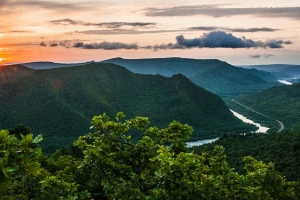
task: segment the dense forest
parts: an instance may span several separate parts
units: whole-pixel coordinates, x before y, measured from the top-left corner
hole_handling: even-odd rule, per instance
[[[225,153],[227,156],[227,160],[230,166],[234,168],[238,173],[243,173],[243,167],[242,158],[246,156],[251,156],[266,163],[271,162],[275,164],[275,169],[277,170],[289,180],[300,181],[300,161],[299,157],[300,153],[300,130],[296,131],[284,131],[279,133],[261,134],[230,135],[224,135],[213,143],[191,148],[190,150],[200,154],[204,151],[210,152],[213,151],[214,146],[223,146],[225,149]]]
[[[185,141],[189,138],[192,132],[192,126],[174,121],[164,128],[149,126],[149,121],[147,117],[137,117],[125,120],[124,114],[119,112],[113,121],[106,113],[94,117],[92,121],[92,132],[79,137],[70,148],[60,149],[50,156],[44,155],[39,143],[43,140],[41,134],[34,138],[27,127],[19,126],[9,130],[0,130],[0,168],[0,193],[1,199],[13,200],[42,199],[56,200],[61,199],[179,199],[300,199],[299,182],[289,181],[275,170],[273,163],[265,164],[249,156],[243,158],[244,168],[244,173],[237,173],[227,161],[223,148],[217,145],[211,153],[205,152],[197,154],[188,152]],[[133,142],[129,133],[134,129],[144,135],[139,141]]]
[[[46,141],[41,144],[46,152],[53,152],[61,146],[72,143],[80,134],[89,132],[90,120],[93,116],[104,112],[112,114],[122,110],[130,117],[141,115],[148,116],[153,124],[159,127],[164,127],[168,121],[175,120],[189,124],[195,129],[190,140],[196,140],[217,137],[224,133],[232,133],[253,130],[252,126],[243,123],[230,112],[221,98],[196,85],[180,73],[169,78],[159,75],[145,75],[133,73],[122,67],[113,64],[91,63],[86,65],[43,70],[35,70],[19,65],[1,67],[0,74],[0,129],[7,129],[18,124],[23,124],[31,128],[35,134],[42,134]],[[133,139],[140,139],[139,133],[133,133]]]
[[[274,131],[278,129],[278,124],[274,119],[281,121],[284,125],[285,130],[289,130],[296,131],[300,129],[300,112],[299,114],[300,106],[300,83],[297,84],[274,87],[256,94],[239,97],[234,98],[234,101],[238,102],[251,108],[270,117],[270,118],[263,117],[256,114],[250,111],[248,111],[232,101],[231,99],[227,99],[226,101],[230,108],[234,109],[238,112],[246,114],[246,116],[252,117],[252,120],[260,122],[267,126],[272,126]]]
[[[60,68],[54,63],[45,63],[41,68],[40,63],[27,64],[30,68],[20,65],[2,66],[0,72],[0,199],[10,200],[45,199],[207,199],[300,199],[300,135],[299,112],[300,84],[274,87],[256,94],[241,96],[236,95],[252,93],[280,84],[273,82],[274,74],[253,69],[239,69],[219,60],[201,60],[172,58],[166,59],[128,60],[118,58],[112,60],[125,63],[136,63],[136,70],[144,70],[142,74],[133,73],[123,67],[108,63],[84,63],[80,66],[66,65]],[[228,107],[271,129],[268,134],[254,134],[255,127],[242,122],[233,116]],[[187,149],[187,141],[221,137],[213,143]],[[220,91],[219,95],[231,97],[222,99],[199,85],[208,83],[210,90]],[[284,123],[284,132],[278,132],[278,120]],[[184,71],[183,75],[174,72],[179,69]],[[149,67],[155,62],[158,67]],[[192,65],[185,66],[186,61]],[[155,71],[146,72],[150,69]]]

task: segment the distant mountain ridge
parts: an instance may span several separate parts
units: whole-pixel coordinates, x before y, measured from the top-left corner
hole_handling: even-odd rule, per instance
[[[0,67],[0,129],[10,128],[17,124],[24,124],[32,129],[35,134],[42,134],[45,139],[43,144],[48,152],[70,143],[79,136],[89,132],[91,118],[104,112],[112,117],[119,111],[123,111],[129,118],[137,115],[148,116],[152,126],[164,127],[173,120],[178,120],[183,123],[187,123],[193,127],[194,131],[191,139],[196,140],[217,137],[224,133],[243,132],[252,128],[234,117],[221,98],[196,85],[184,76],[179,74],[168,78],[158,75],[144,75],[131,72],[124,68],[113,64],[101,63],[91,63],[86,65],[71,67],[65,67],[41,70],[36,70],[20,65]]]
[[[95,62],[93,61],[86,62],[80,63],[57,63],[45,61],[37,62],[24,63],[20,64],[29,68],[36,69],[49,69],[62,67],[66,67],[79,66],[88,64],[93,63]]]
[[[300,79],[300,65],[279,64],[278,64],[270,64],[266,65],[247,65],[239,66],[248,69],[255,69],[263,71],[269,72],[274,76],[279,79]]]
[[[183,58],[162,58],[140,59],[132,59],[114,58],[107,60],[101,62],[106,63],[113,63],[124,67],[133,72],[143,74],[159,74],[170,77],[175,74],[180,73],[184,75],[198,85],[220,96],[232,96],[255,93],[274,86],[283,85],[278,83],[276,78],[268,72],[258,71],[258,70],[235,67],[225,62],[215,59],[202,60]]]

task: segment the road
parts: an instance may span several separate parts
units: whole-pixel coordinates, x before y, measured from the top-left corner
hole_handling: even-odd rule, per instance
[[[238,102],[233,99],[231,99],[231,101],[251,111],[263,116],[268,118],[274,120],[279,123],[279,127],[280,127],[277,131],[277,132],[281,132],[284,128],[284,124],[278,120],[266,115],[256,111]]]

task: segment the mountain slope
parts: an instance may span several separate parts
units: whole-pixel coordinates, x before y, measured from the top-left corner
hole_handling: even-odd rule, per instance
[[[300,83],[296,84],[276,87],[263,91],[257,94],[249,95],[243,97],[235,98],[235,100],[253,109],[280,121],[285,125],[285,129],[300,130],[300,112],[299,114],[300,106]]]
[[[246,94],[254,93],[281,84],[276,82],[276,78],[269,73],[256,70],[252,70],[235,67],[225,62],[217,60],[203,60],[179,58],[167,58],[145,59],[129,59],[115,58],[108,60],[102,62],[107,63],[113,63],[124,67],[136,73],[147,74],[160,74],[164,76],[171,76],[178,73],[181,73],[198,85],[220,96],[228,96]]]
[[[218,145],[224,147],[227,160],[232,168],[236,171],[240,173],[244,173],[244,165],[243,158],[246,156],[252,156],[256,159],[267,163],[271,162],[275,164],[275,168],[287,178],[287,180],[296,181],[300,180],[299,168],[300,168],[299,156],[300,152],[300,131],[290,132],[286,132],[268,134],[258,134],[236,135],[226,135],[213,143],[209,144],[205,144],[201,146],[194,147],[190,150],[200,154],[204,151],[213,151],[213,147]]]
[[[197,86],[185,77],[179,74],[168,78],[158,75],[147,75],[135,74],[122,67],[111,64],[94,63],[89,65],[43,70],[34,70],[19,65],[2,67],[0,73],[0,129],[12,128],[15,124],[22,123],[31,128],[35,134],[43,134],[45,139],[44,145],[48,151],[54,151],[57,147],[69,143],[78,136],[88,132],[91,118],[104,112],[113,117],[118,111],[123,111],[129,118],[137,115],[148,116],[152,124],[163,128],[174,119],[191,125],[194,129],[193,140],[220,136],[223,132],[241,132],[250,129],[231,113],[219,97]]]

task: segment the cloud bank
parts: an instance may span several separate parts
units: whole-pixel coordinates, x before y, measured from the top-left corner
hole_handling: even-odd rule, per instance
[[[6,7],[11,9],[12,10],[20,8],[25,9],[23,8],[27,8],[31,9],[34,7],[36,7],[56,11],[72,12],[86,10],[93,8],[94,5],[88,4],[84,2],[80,2],[72,3],[64,1],[59,1],[47,0],[49,1],[41,0],[1,0],[0,3],[0,8],[2,7]]]
[[[262,54],[264,55],[258,54],[253,54],[255,55],[250,54],[249,56],[248,54],[248,57],[253,58],[262,58],[260,57],[268,58],[273,56],[275,55],[269,54]]]
[[[88,43],[78,42],[72,45],[74,46],[71,46],[75,48],[90,49],[98,49],[109,50],[126,49],[132,49],[137,50],[139,48],[137,44],[128,44],[120,42],[104,42],[106,41],[99,43]]]
[[[178,35],[176,38],[176,43],[172,43],[159,45],[155,45],[153,48],[154,50],[165,49],[179,49],[202,48],[283,48],[283,45],[287,45],[293,43],[290,41],[276,40],[274,39],[268,40],[265,42],[259,41],[255,41],[251,39],[247,39],[244,37],[240,38],[236,37],[230,33],[228,33],[221,31],[216,31],[201,35],[199,38],[187,39],[182,35]]]
[[[269,7],[247,8],[223,8],[219,6],[215,5],[197,5],[195,6],[181,6],[166,8],[148,8],[144,9],[146,16],[150,16],[154,17],[158,16],[162,17],[183,16],[194,16],[199,15],[215,17],[225,17],[232,16],[247,15],[251,15],[257,17],[267,17],[276,18],[280,17],[285,18],[290,18],[300,20],[300,7]]]
[[[288,40],[288,41],[272,39],[268,40],[264,42],[245,38],[246,37],[239,38],[229,33],[221,31],[212,31],[214,32],[205,33],[198,38],[187,39],[182,35],[176,36],[176,43],[160,44],[152,46],[139,46],[135,43],[129,44],[122,42],[103,42],[85,43],[82,41],[77,41],[49,42],[49,46],[53,47],[62,46],[68,48],[96,49],[110,50],[125,49],[135,49],[133,50],[142,49],[152,49],[156,51],[158,50],[179,49],[204,48],[282,48],[286,45],[292,44],[292,42]],[[47,46],[45,42],[41,42],[39,46]]]
[[[252,55],[252,54],[248,56],[251,58],[260,58],[262,56],[260,54],[256,54]]]
[[[70,19],[66,18],[67,19],[53,20],[49,22],[56,25],[73,25],[90,26],[95,26],[109,28],[119,28],[123,26],[140,27],[145,27],[152,26],[156,25],[156,23],[152,23],[136,22],[112,22],[96,23],[92,23],[75,20]]]
[[[223,30],[231,32],[243,32],[241,33],[248,32],[252,32],[250,33],[257,32],[274,32],[279,30],[281,29],[276,29],[264,27],[260,28],[246,28],[248,29],[240,28],[229,28],[223,27],[205,26],[200,26],[198,27],[190,27],[189,30],[206,31],[210,31]]]
[[[85,43],[84,41],[72,40],[67,40],[63,41],[49,41],[47,46],[46,42],[41,42],[40,45],[46,47],[46,46],[55,47],[62,46],[60,47],[71,48],[91,49],[113,50],[124,49],[131,49],[135,50],[139,49],[139,46],[136,44],[128,44],[121,42],[105,42],[107,41],[101,42]]]

